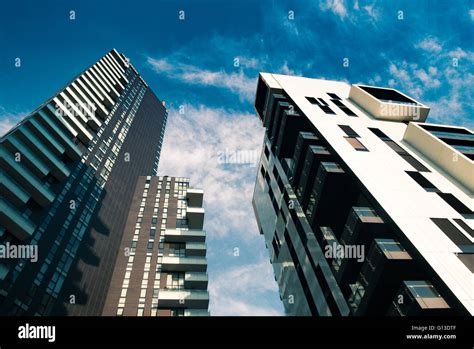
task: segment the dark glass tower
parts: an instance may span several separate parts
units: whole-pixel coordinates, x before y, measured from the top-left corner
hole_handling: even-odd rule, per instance
[[[167,116],[167,110],[124,55],[112,50],[73,80],[0,139],[0,244],[37,246],[38,260],[13,258],[0,260],[0,315],[101,315],[138,175],[156,174]]]

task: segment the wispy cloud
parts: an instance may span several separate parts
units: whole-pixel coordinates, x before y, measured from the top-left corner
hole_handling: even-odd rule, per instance
[[[24,112],[16,113],[14,113],[6,112],[4,108],[0,106],[0,136],[3,136],[5,134],[12,128],[28,114]]]
[[[399,88],[431,107],[430,115],[428,121],[449,124],[457,124],[472,127],[474,123],[471,115],[474,99],[471,92],[474,81],[474,76],[471,71],[472,63],[474,59],[474,53],[457,47],[448,49],[441,44],[439,39],[430,36],[418,42],[413,47],[423,49],[423,60],[418,59],[418,63],[403,61],[390,63],[388,68],[391,78],[387,81],[390,86]]]
[[[472,21],[474,21],[474,9],[470,9],[469,11],[469,15]]]
[[[225,270],[214,276],[214,280],[210,280],[210,294],[212,311],[212,315],[226,315],[233,316],[237,315],[250,316],[274,316],[283,315],[283,308],[282,305],[279,312],[269,301],[268,295],[278,292],[272,274],[268,273],[268,260],[263,260],[256,263],[239,266]]]
[[[340,17],[341,19],[346,18],[348,14],[346,5],[344,0],[327,0],[320,2],[320,6],[321,10],[327,11],[328,10],[332,12],[336,15]]]
[[[259,159],[263,136],[263,129],[255,115],[223,109],[216,109],[208,108],[202,105],[196,106],[186,104],[181,106],[175,106],[170,111],[160,163],[160,173],[169,175],[190,177],[194,186],[202,187],[205,191],[205,203],[209,213],[205,220],[206,228],[219,235],[240,234],[247,238],[258,237],[258,231],[254,222],[251,201],[255,179],[257,171],[256,163]],[[242,221],[249,222],[247,228],[242,230]]]
[[[426,38],[425,38],[416,45],[415,47],[420,48],[425,51],[430,52],[438,53],[442,50],[442,46],[438,39],[437,39],[433,37],[428,37]]]
[[[263,238],[258,231],[251,203],[257,170],[256,163],[260,157],[263,135],[263,130],[256,115],[238,112],[221,108],[211,108],[201,105],[194,106],[186,104],[181,106],[174,106],[170,109],[159,170],[160,175],[184,176],[190,178],[192,187],[204,188],[204,205],[206,212],[204,227],[207,234],[211,304],[210,308],[213,315],[278,315],[279,300],[276,291],[277,287],[272,275],[271,263],[262,256],[266,254]],[[238,257],[232,255],[234,247],[241,251]]]
[[[194,65],[184,63],[176,60],[178,57],[156,59],[152,57],[147,57],[147,61],[154,71],[167,77],[173,79],[177,79],[185,83],[190,84],[198,85],[206,87],[214,87],[224,89],[236,94],[244,101],[252,101],[254,97],[254,93],[256,88],[256,78],[252,78],[245,75],[242,69],[235,72],[227,72],[223,70],[211,70]],[[244,58],[242,62],[254,67],[258,63],[254,60],[248,60]]]

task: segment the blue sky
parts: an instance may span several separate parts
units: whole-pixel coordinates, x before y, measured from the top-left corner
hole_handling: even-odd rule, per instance
[[[431,106],[429,121],[474,127],[473,102],[474,68],[474,5],[472,1],[345,1],[341,0],[309,1],[198,1],[134,1],[122,5],[115,1],[34,1],[7,1],[0,4],[0,134],[5,131],[90,64],[113,47],[126,54],[158,96],[166,102],[170,112],[159,173],[190,177],[193,185],[204,188],[207,213],[208,253],[212,313],[234,315],[283,314],[264,243],[257,230],[251,206],[251,198],[256,171],[254,160],[259,155],[263,134],[252,106],[258,71],[264,71],[395,87]],[[223,161],[223,154],[236,154],[245,156],[244,161]],[[21,68],[14,67],[15,58],[21,58]],[[76,20],[69,20],[70,10],[75,11]],[[179,10],[184,10],[184,20],[179,19]],[[350,63],[346,68],[343,64],[344,58]]]

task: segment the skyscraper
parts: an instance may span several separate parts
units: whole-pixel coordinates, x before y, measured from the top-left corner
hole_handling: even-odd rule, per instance
[[[112,279],[103,313],[104,315],[153,316],[194,316],[209,315],[208,310],[209,297],[207,289],[208,282],[205,239],[206,235],[203,229],[204,212],[203,205],[203,190],[189,188],[189,179],[184,178],[144,176],[139,178],[134,193],[132,206],[129,213]]]
[[[102,310],[138,175],[154,174],[157,169],[167,116],[167,110],[125,56],[112,50],[79,75],[34,111],[0,139],[0,244],[37,246],[37,260],[12,258],[0,260],[0,313],[11,315],[100,315]]]
[[[474,270],[474,216],[473,212],[474,170],[474,133],[468,128],[424,123],[430,108],[395,89],[263,73],[259,77],[254,108],[266,129],[262,154],[254,191],[253,204],[260,231],[264,235],[286,312],[291,315],[402,315],[423,315],[474,314],[473,274]]]

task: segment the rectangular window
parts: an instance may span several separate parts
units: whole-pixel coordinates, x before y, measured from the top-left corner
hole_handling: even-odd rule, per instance
[[[350,126],[346,125],[338,125],[346,134],[347,136],[351,137],[360,138],[360,137]]]
[[[437,186],[434,185],[419,172],[413,171],[406,171],[407,174],[414,180],[424,189],[427,191],[432,192],[436,192],[440,191],[435,187]]]
[[[333,93],[327,93],[331,98],[332,99],[336,100],[340,100],[342,99],[335,94]]]
[[[358,151],[368,151],[368,150],[357,138],[351,137],[345,137],[345,138],[349,144],[351,144],[354,149]]]
[[[468,226],[466,222],[465,222],[461,219],[456,219],[458,218],[454,219],[454,220],[458,225],[462,227],[464,231],[470,235],[470,236],[474,238],[474,229],[472,229]]]
[[[264,153],[267,160],[269,159],[269,151],[266,145],[264,147]]]
[[[471,214],[474,212],[471,210],[463,203],[453,195],[449,193],[442,193],[438,192],[437,194],[447,203],[460,214]]]
[[[346,115],[351,116],[357,116],[354,112],[347,107],[341,100],[337,99],[331,99],[331,101],[343,111]]]
[[[431,218],[432,221],[437,225],[439,229],[443,231],[455,244],[460,245],[473,245],[470,241],[454,224],[449,221],[449,219],[441,218]]]
[[[170,243],[169,246],[169,251],[168,255],[170,256],[179,257],[185,257],[185,243]]]
[[[456,255],[471,272],[472,273],[474,273],[474,253],[460,253]]]
[[[311,104],[316,105],[321,109],[327,114],[335,114],[335,113],[322,98],[319,98],[317,99],[313,97],[306,97],[306,98]]]
[[[387,136],[380,130],[376,128],[368,128],[371,132],[383,141],[393,150],[403,158],[407,162],[414,167],[417,171],[422,172],[429,172],[431,171],[427,168],[420,162],[412,156],[403,148]]]
[[[166,284],[166,288],[171,289],[184,289],[184,277],[185,279],[184,273],[174,272],[172,273],[168,273],[167,275]]]

